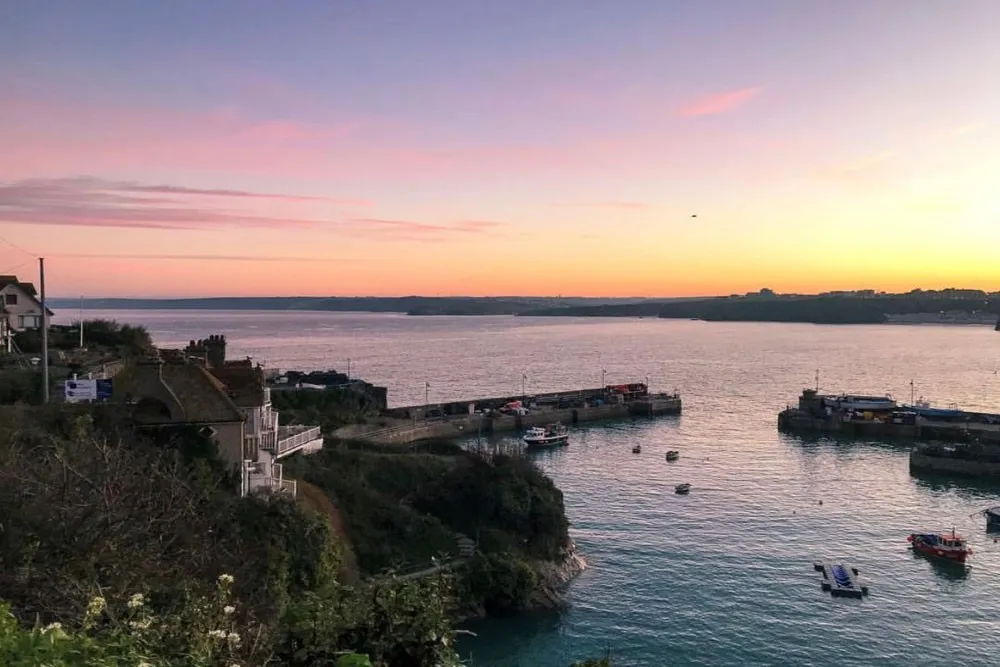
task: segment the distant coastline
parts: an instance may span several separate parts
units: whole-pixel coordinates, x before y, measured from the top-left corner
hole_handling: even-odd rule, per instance
[[[900,295],[870,291],[824,293],[817,295],[778,294],[768,290],[747,294],[721,297],[641,298],[553,297],[245,297],[222,297],[163,299],[108,298],[104,299],[51,299],[50,304],[54,309],[272,311],[368,312],[405,314],[412,316],[484,316],[636,318],[641,317],[715,321],[776,322],[831,324],[913,324],[992,325],[1000,321],[1000,294],[973,290],[946,289],[933,291],[915,290]]]

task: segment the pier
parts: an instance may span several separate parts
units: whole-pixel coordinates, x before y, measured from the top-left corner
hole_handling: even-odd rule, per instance
[[[789,407],[778,414],[778,426],[780,430],[802,433],[829,433],[850,436],[903,438],[917,440],[934,440],[963,443],[1000,443],[1000,414],[972,412],[956,409],[935,409],[924,406],[904,406],[887,397],[847,395],[823,395],[812,389],[804,389],[797,407]]]
[[[491,397],[394,408],[382,411],[383,425],[353,425],[337,430],[335,437],[360,439],[379,444],[406,444],[426,439],[464,437],[514,431],[559,422],[567,425],[632,417],[651,417],[680,414],[683,405],[678,393],[651,393],[644,382],[585,389],[520,396]]]
[[[830,592],[833,597],[842,597],[861,598],[869,594],[868,586],[859,578],[859,570],[854,566],[844,563],[838,563],[818,561],[814,563],[814,569],[821,572],[821,590]]]

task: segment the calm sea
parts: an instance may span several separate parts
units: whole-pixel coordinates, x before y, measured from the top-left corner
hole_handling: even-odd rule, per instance
[[[567,612],[482,622],[470,627],[478,636],[462,645],[481,667],[565,667],[574,659],[610,648],[622,666],[751,665],[1000,665],[1000,547],[973,513],[1000,500],[999,488],[969,482],[917,478],[910,476],[905,443],[792,438],[776,432],[776,413],[818,379],[822,390],[891,394],[908,401],[912,390],[937,404],[1000,412],[1000,335],[988,327],[890,326],[832,326],[644,320],[412,317],[380,314],[92,311],[87,314],[147,325],[160,345],[176,345],[213,333],[226,333],[231,356],[247,355],[282,369],[346,369],[349,358],[352,374],[388,386],[391,404],[422,403],[428,381],[431,401],[519,393],[526,374],[528,393],[648,379],[654,389],[682,391],[685,412],[680,418],[626,421],[574,429],[569,448],[540,455],[539,461],[564,492],[573,536],[593,566],[569,588]],[[911,532],[954,528],[967,535],[975,551],[970,569],[956,571],[911,555],[904,538]],[[851,560],[871,582],[871,597],[861,601],[834,599],[822,592],[811,562],[820,558]],[[689,497],[673,495],[674,483],[692,483]],[[681,450],[679,462],[665,463],[666,449]],[[629,452],[635,442],[644,445],[640,456]]]

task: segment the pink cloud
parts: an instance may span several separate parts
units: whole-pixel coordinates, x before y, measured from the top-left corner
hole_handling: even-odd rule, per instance
[[[205,261],[262,262],[328,262],[334,260],[338,262],[353,261],[349,259],[328,257],[274,256],[225,255],[203,254],[115,254],[92,253],[56,253],[51,256],[59,257],[93,259],[157,260],[178,261]]]
[[[648,204],[636,201],[605,201],[601,202],[579,203],[554,204],[554,206],[563,207],[586,208],[617,209],[622,210],[638,210],[648,208]]]
[[[462,221],[451,224],[435,224],[411,221],[370,218],[342,220],[300,215],[263,216],[252,210],[236,210],[219,207],[216,198],[279,198],[283,196],[236,190],[213,190],[164,185],[150,186],[91,178],[28,179],[6,184],[0,182],[0,223],[37,225],[178,230],[202,230],[249,227],[287,229],[292,228],[331,231],[354,237],[409,238],[486,232],[501,224],[484,221]],[[147,193],[164,196],[143,197]]]
[[[117,185],[116,189],[131,192],[158,193],[173,195],[186,195],[259,199],[266,199],[307,202],[324,202],[347,206],[365,207],[374,205],[370,200],[356,199],[334,198],[318,196],[265,193],[225,189],[207,189],[165,185],[143,185],[122,183]]]
[[[444,234],[474,234],[487,233],[501,227],[502,223],[491,221],[468,220],[445,224],[436,224],[405,220],[372,218],[361,218],[350,221],[361,226],[369,232],[376,235],[388,234],[408,240],[433,240]]]
[[[677,114],[683,117],[693,117],[726,113],[742,105],[760,93],[762,89],[758,87],[750,87],[727,92],[711,94],[691,101],[678,109]]]

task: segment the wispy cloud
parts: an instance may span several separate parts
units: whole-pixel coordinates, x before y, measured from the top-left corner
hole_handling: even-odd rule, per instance
[[[132,183],[116,183],[116,189],[121,191],[151,193],[174,195],[185,195],[258,199],[269,199],[291,201],[305,201],[324,202],[347,206],[372,206],[372,201],[359,199],[334,198],[319,196],[264,193],[239,190],[221,189],[207,189],[168,185],[144,185]]]
[[[986,123],[972,123],[970,124],[966,124],[955,127],[950,130],[950,134],[954,136],[963,136],[980,132],[986,128]]]
[[[218,200],[245,205],[260,199],[284,200],[287,196],[239,190],[215,190],[166,185],[146,185],[83,177],[84,178],[34,179],[0,184],[0,223],[37,225],[174,230],[202,230],[244,228],[310,229],[341,233],[346,236],[365,238],[434,240],[448,236],[491,233],[503,223],[480,220],[461,220],[447,224],[395,219],[322,217],[300,214],[295,207],[300,198],[292,196],[281,210],[289,209],[288,215],[262,215],[251,209],[232,209],[221,206]],[[324,203],[341,201],[317,198]]]
[[[721,114],[735,109],[759,94],[763,90],[759,87],[748,87],[742,89],[708,95],[691,101],[679,108],[677,114],[683,117],[692,117]]]
[[[324,221],[300,217],[268,217],[249,212],[226,210],[195,198],[206,193],[189,188],[180,188],[175,191],[169,186],[146,186],[85,177],[76,178],[24,180],[0,185],[0,223],[117,228],[176,229],[201,229],[225,227],[250,227],[305,228],[321,226]],[[147,197],[143,193],[164,195]]]
[[[844,174],[854,174],[868,170],[872,168],[883,164],[893,159],[895,155],[894,151],[885,150],[865,156],[859,159],[840,166],[835,171]]]
[[[463,235],[490,233],[501,227],[503,223],[492,221],[466,220],[445,224],[428,223],[416,221],[393,219],[369,218],[361,218],[350,221],[362,227],[358,231],[364,230],[373,235],[388,235],[406,240],[425,241],[434,240],[445,234],[452,235],[456,234]]]
[[[647,203],[636,201],[598,201],[600,202],[578,203],[563,203],[553,204],[553,206],[561,207],[584,208],[615,209],[624,210],[639,210],[649,208]]]
[[[339,263],[350,260],[340,257],[268,256],[232,255],[197,254],[115,254],[93,253],[55,253],[51,255],[57,257],[97,259],[152,260],[183,261],[208,261],[215,262],[220,261],[243,262],[312,262],[321,263],[335,261]]]

